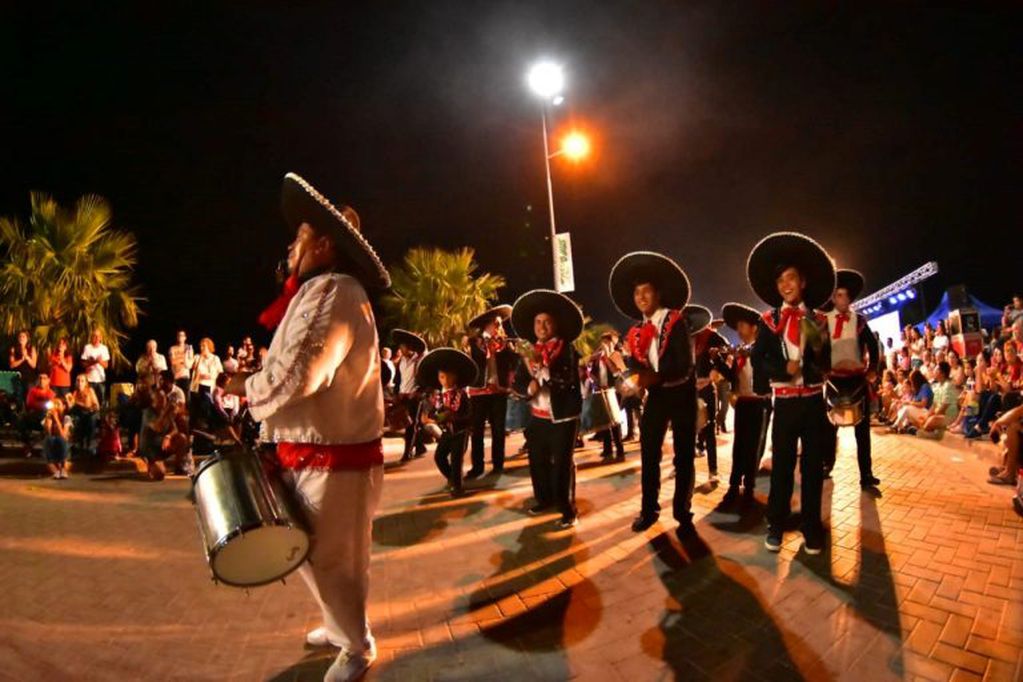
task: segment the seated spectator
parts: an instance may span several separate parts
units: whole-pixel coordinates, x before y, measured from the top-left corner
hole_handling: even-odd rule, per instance
[[[166,357],[158,352],[157,342],[152,339],[146,342],[145,351],[143,355],[139,358],[136,364],[137,379],[146,383],[150,386],[156,385],[160,373],[168,369]]]
[[[56,395],[63,398],[71,392],[71,373],[73,366],[73,357],[69,349],[67,338],[62,338],[58,341],[57,348],[48,355],[48,366],[51,382],[51,387]]]
[[[125,457],[131,457],[138,454],[140,432],[142,427],[142,417],[145,410],[149,407],[151,400],[151,390],[147,384],[139,382],[135,386],[133,394],[117,408],[118,420],[119,425],[125,430],[129,445]]]
[[[950,349],[945,358],[949,365],[950,369],[950,373],[949,378],[956,387],[960,390],[964,388],[966,377],[966,370],[960,358],[959,354],[955,351]]]
[[[159,388],[165,393],[168,403],[177,408],[187,410],[187,400],[184,392],[177,384],[172,371],[168,370],[164,370],[160,375],[160,379]]]
[[[950,369],[948,362],[940,362],[935,371],[935,379],[931,384],[933,395],[932,404],[926,415],[919,419],[912,420],[912,425],[917,428],[917,435],[923,437],[940,438],[948,425],[954,422],[958,414],[959,404],[959,392],[949,378]]]
[[[143,413],[139,439],[139,453],[147,462],[147,476],[154,481],[162,481],[166,475],[165,461],[171,457],[177,457],[182,449],[187,449],[187,436],[178,431],[174,408],[168,404],[165,394],[161,391],[155,390],[151,394],[150,403]]]
[[[19,429],[25,452],[25,456],[32,456],[31,443],[32,433],[42,430],[44,416],[52,406],[52,402],[56,396],[49,384],[49,374],[45,371],[38,374],[37,384],[29,389],[25,402],[25,410],[20,421]]]
[[[71,430],[71,418],[65,414],[63,399],[55,396],[50,404],[43,421],[43,429],[45,436],[43,448],[45,458],[53,479],[68,479],[66,465],[68,454],[68,440]]]
[[[949,338],[947,334],[946,325],[945,321],[943,320],[938,323],[937,328],[931,341],[931,348],[935,351],[944,350],[949,347]]]
[[[899,433],[911,433],[915,431],[913,424],[928,416],[933,403],[933,390],[918,368],[909,375],[909,382],[913,391],[913,397],[903,401],[893,428]]]
[[[79,374],[76,378],[75,390],[68,395],[68,413],[74,423],[73,436],[73,442],[74,446],[91,454],[95,453],[92,442],[96,429],[100,407],[98,399],[85,374]]]
[[[120,430],[117,419],[117,413],[111,409],[104,414],[99,429],[99,436],[97,442],[97,454],[103,461],[108,462],[121,457],[122,451],[122,444]]]
[[[1009,393],[1019,391],[1023,385],[1023,363],[1013,342],[1009,340],[1003,344],[1003,353],[1004,359],[996,379],[1000,393],[1004,396]]]
[[[992,425],[992,438],[997,444],[1000,440],[1002,444],[1002,467],[991,467],[989,482],[998,485],[1017,485],[1020,465],[1021,431],[1023,427],[1023,403],[1016,405],[1002,414]]]
[[[1002,318],[1002,328],[1010,328],[1018,322],[1023,319],[1023,298],[1018,294],[1013,296],[1011,304],[1005,307]]]
[[[897,399],[897,382],[895,372],[889,369],[884,371],[880,385],[880,404],[879,417],[883,418],[884,415],[889,414],[893,401]]]

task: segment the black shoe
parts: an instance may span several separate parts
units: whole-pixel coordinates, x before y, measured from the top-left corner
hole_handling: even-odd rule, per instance
[[[735,486],[730,486],[721,500],[721,506],[726,507],[730,506],[738,500],[739,496],[739,489]]]
[[[631,527],[634,532],[642,532],[646,530],[656,523],[658,519],[658,515],[645,515],[641,513],[633,522]]]
[[[617,453],[615,457],[615,461],[619,462],[623,462],[626,459],[624,450]]]
[[[547,511],[548,506],[543,504],[538,503],[533,506],[526,509],[527,515],[535,517],[542,515]]]
[[[491,471],[491,475],[495,476],[499,476],[503,474],[504,472],[504,467],[502,466],[500,467],[494,467]]]
[[[860,481],[861,488],[865,489],[876,486],[880,483],[880,479],[872,476],[865,478]]]
[[[427,452],[427,448],[425,447],[421,447],[416,449],[414,456],[415,458],[419,458],[424,456]]]
[[[400,460],[401,463],[407,463],[411,461],[412,457],[408,455],[403,455]]]
[[[1002,467],[993,466],[989,468],[989,475],[991,476],[995,476],[999,475],[1002,471]]]
[[[779,552],[781,548],[783,540],[783,535],[781,530],[776,528],[770,527],[765,540],[765,547],[772,552]]]
[[[573,527],[578,524],[578,515],[563,515],[557,523],[558,528],[563,529],[568,529]]]
[[[821,554],[824,548],[824,541],[820,538],[813,538],[804,536],[803,548],[806,553],[811,556],[815,556]]]
[[[484,473],[483,469],[479,470],[473,469],[466,473],[464,477],[465,480],[474,480],[480,478]]]
[[[698,535],[696,528],[691,519],[680,523],[675,532],[677,537],[682,541],[688,540]]]
[[[601,457],[602,462],[607,463],[613,461],[614,457],[611,451],[605,451],[607,452],[602,452]]]

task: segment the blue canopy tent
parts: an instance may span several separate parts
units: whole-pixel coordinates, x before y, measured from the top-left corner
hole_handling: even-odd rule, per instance
[[[972,295],[968,295],[972,307],[978,311],[981,319],[981,326],[985,329],[990,329],[1001,324],[1002,314],[1003,311],[987,304],[981,301]],[[930,323],[933,328],[937,326],[938,321],[947,319],[950,311],[948,296],[947,292],[944,293],[940,302],[936,309],[928,316],[926,322]]]

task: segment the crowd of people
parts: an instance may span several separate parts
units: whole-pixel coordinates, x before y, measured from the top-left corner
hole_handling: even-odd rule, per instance
[[[160,352],[156,340],[149,340],[134,366],[133,381],[109,381],[111,353],[97,329],[78,355],[72,352],[66,339],[60,339],[54,348],[41,351],[32,344],[27,330],[18,333],[8,355],[9,368],[16,376],[10,392],[0,391],[0,423],[16,426],[26,456],[33,457],[38,444],[54,479],[68,478],[67,460],[72,457],[98,457],[105,461],[136,456],[144,460],[150,480],[163,480],[169,463],[177,473],[191,474],[194,467],[193,453],[209,452],[217,438],[240,439],[244,426],[244,400],[225,391],[226,382],[235,374],[259,371],[265,348],[256,349],[251,337],[245,337],[237,348],[228,345],[222,360],[211,338],[202,338],[197,353],[182,330],[166,354]]]

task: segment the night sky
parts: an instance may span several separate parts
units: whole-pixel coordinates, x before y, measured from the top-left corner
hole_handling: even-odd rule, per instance
[[[56,11],[29,3],[2,11],[4,161],[0,166],[0,213],[26,215],[29,189],[47,190],[67,201],[91,191],[111,199],[117,226],[133,231],[140,242],[139,282],[149,300],[132,348],[153,335],[164,349],[178,325],[223,343],[255,329],[254,318],[276,291],[271,272],[289,240],[279,210],[279,180],[287,170],[301,173],[330,198],[356,207],[368,237],[389,264],[414,245],[474,246],[482,268],[507,276],[506,299],[551,281],[538,101],[525,88],[524,72],[536,57],[556,58],[567,70],[566,103],[556,110],[554,128],[582,127],[594,137],[594,155],[581,165],[553,161],[558,229],[572,232],[578,300],[593,318],[625,324],[611,306],[605,283],[611,264],[627,250],[658,249],[677,259],[694,281],[694,300],[716,308],[728,299],[756,302],[744,279],[749,248],[770,230],[799,229],[821,240],[841,265],[861,269],[872,291],[932,258],[944,271],[931,290],[965,281],[974,293],[1000,308],[1020,283],[1021,5],[979,3],[910,5],[755,3],[478,2],[354,3],[233,2],[222,4],[137,3]]]

